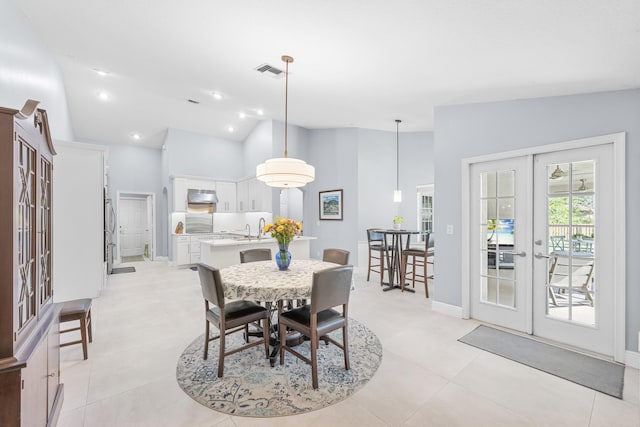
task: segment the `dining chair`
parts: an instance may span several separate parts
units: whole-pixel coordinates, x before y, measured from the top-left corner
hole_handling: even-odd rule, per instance
[[[388,270],[388,266],[385,266],[385,260],[387,251],[392,249],[386,245],[385,246],[384,235],[377,229],[367,229],[368,251],[368,262],[367,281],[369,281],[371,272],[380,273],[380,286],[383,286],[383,279],[384,271]]]
[[[326,262],[330,262],[342,265],[348,265],[350,252],[346,250],[330,248],[331,249],[324,249],[323,254],[323,258],[322,260]]]
[[[318,359],[317,354],[320,336],[326,339],[330,342],[343,350],[344,356],[345,369],[349,371],[348,330],[348,307],[353,270],[353,266],[349,265],[321,270],[313,273],[311,300],[310,304],[281,313],[279,317],[280,357],[280,364],[284,365],[284,351],[289,352],[305,362],[311,365],[313,390],[318,388]],[[310,359],[287,345],[286,332],[287,328],[297,331],[303,335],[310,338]],[[328,333],[338,329],[342,329],[342,343],[331,338]],[[339,306],[343,307],[340,311],[333,308]]]
[[[433,266],[435,253],[434,240],[434,233],[426,233],[424,246],[419,248],[413,248],[405,249],[402,253],[401,282],[401,290],[404,291],[404,287],[407,279],[411,278],[412,288],[415,288],[415,282],[424,283],[425,287],[425,296],[429,299],[428,279],[433,277],[433,275],[429,276],[427,272],[427,268],[429,264]],[[411,271],[407,271],[408,265],[411,265]]]
[[[267,334],[260,340],[249,343],[248,324],[262,320],[267,330],[269,325],[269,313],[266,308],[252,301],[240,300],[227,303],[224,296],[224,291],[220,273],[218,269],[199,264],[198,271],[205,304],[205,328],[204,359],[208,359],[208,352],[209,342],[219,338],[218,372],[217,376],[222,378],[224,369],[224,358],[237,352],[259,345],[264,344],[266,358],[269,358],[269,339]],[[226,335],[237,332],[244,330],[244,336],[246,344],[229,351],[226,348]],[[219,328],[219,335],[210,338],[210,323]]]
[[[240,262],[243,263],[270,260],[272,259],[271,249],[267,248],[258,248],[256,249],[252,249],[241,251],[239,252],[240,256]]]

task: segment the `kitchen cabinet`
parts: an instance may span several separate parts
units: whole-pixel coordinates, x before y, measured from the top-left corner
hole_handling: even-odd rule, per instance
[[[207,240],[213,240],[213,234],[204,234],[200,235],[173,235],[173,247],[174,261],[176,266],[195,264],[199,263],[201,259],[201,242]]]
[[[248,202],[250,211],[259,212],[272,212],[272,188],[256,178],[252,178],[249,182],[248,194],[249,196]]]
[[[173,180],[173,212],[186,212],[187,208],[187,192],[190,187],[189,180],[185,178],[181,178],[175,177]]]
[[[62,404],[63,388],[59,376],[59,305],[53,302],[54,283],[52,276],[52,256],[53,157],[55,152],[50,135],[46,111],[37,108],[37,102],[29,100],[21,111],[0,107],[0,181],[4,187],[0,194],[0,260],[0,364],[0,426],[34,426],[55,425]]]
[[[216,212],[220,212],[224,213],[237,211],[236,202],[237,204],[236,186],[236,182],[224,181],[215,181],[215,188],[218,199],[218,202],[216,206]]]
[[[272,204],[271,197],[272,195],[271,188],[256,178],[250,178],[238,182],[237,190],[238,200],[238,212],[271,212]]]
[[[177,235],[173,235],[173,251],[174,261],[176,265],[185,265],[190,263],[190,240],[189,236]]]
[[[242,180],[237,182],[237,212],[247,212],[249,204],[249,180]]]

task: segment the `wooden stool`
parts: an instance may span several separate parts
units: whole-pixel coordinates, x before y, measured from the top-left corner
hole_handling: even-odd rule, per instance
[[[60,330],[60,334],[80,330],[81,332],[81,340],[74,341],[60,344],[61,347],[82,343],[83,353],[85,361],[88,357],[87,344],[87,334],[88,336],[88,342],[92,342],[91,309],[92,299],[80,299],[78,300],[68,301],[63,303],[63,307],[59,317],[60,323],[79,320],[81,324],[77,327],[68,329]]]

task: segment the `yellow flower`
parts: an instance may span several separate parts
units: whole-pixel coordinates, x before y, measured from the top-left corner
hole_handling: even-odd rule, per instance
[[[274,225],[272,224],[266,224],[268,225],[264,226],[263,231],[264,233],[269,232],[271,228]]]
[[[284,227],[283,225],[279,225],[276,229],[277,232],[282,232],[284,231]]]
[[[300,221],[298,221],[297,223],[296,221],[296,225],[298,229],[298,230],[302,230],[302,225]]]
[[[279,224],[283,225],[287,223],[287,219],[283,218],[279,220]]]

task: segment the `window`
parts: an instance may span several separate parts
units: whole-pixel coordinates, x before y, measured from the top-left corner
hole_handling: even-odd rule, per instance
[[[417,215],[418,221],[418,229],[421,233],[419,240],[423,243],[425,237],[424,233],[433,232],[434,220],[434,187],[432,183],[431,185],[417,186],[417,207],[418,211]]]

